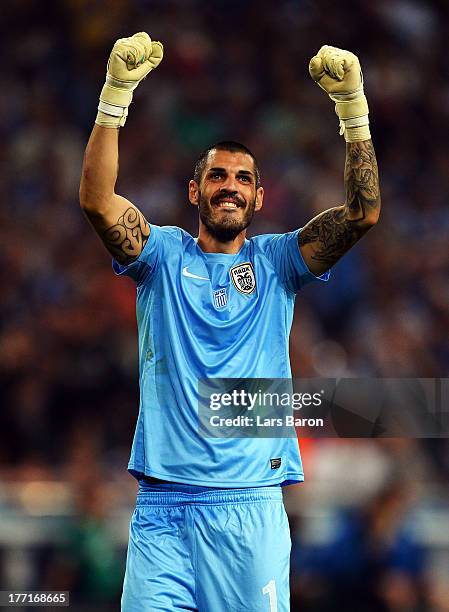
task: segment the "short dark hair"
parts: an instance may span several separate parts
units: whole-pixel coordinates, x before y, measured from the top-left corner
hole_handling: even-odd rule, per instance
[[[256,182],[256,188],[260,187],[260,174],[255,156],[247,147],[240,143],[233,141],[221,141],[209,147],[203,151],[195,163],[193,179],[199,185],[203,175],[209,153],[214,150],[228,151],[234,153],[238,152],[247,154],[252,158],[254,165],[254,170]]]

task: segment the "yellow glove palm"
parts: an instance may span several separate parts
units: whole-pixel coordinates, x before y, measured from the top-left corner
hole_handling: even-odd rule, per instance
[[[104,127],[119,127],[125,124],[129,106],[132,100],[134,90],[143,79],[160,64],[163,56],[163,47],[160,42],[152,41],[148,34],[143,31],[130,37],[117,40],[112,50],[108,61],[106,81],[101,93],[96,123]]]
[[[309,66],[309,71],[312,78],[329,96],[336,104],[336,112],[340,119],[340,133],[344,135],[346,142],[366,140],[370,138],[368,114],[369,110],[363,87],[363,78],[359,61],[356,55],[348,51],[325,45],[319,50],[318,54],[311,59]]]

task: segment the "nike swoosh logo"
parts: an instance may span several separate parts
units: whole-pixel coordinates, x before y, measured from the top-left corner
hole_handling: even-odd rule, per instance
[[[185,276],[191,278],[208,281],[211,279],[203,277],[202,277],[189,272],[186,265],[186,267],[183,268],[182,273]]]

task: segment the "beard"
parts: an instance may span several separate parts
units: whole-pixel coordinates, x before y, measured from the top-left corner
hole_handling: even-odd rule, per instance
[[[233,194],[227,194],[222,192],[209,201],[199,192],[199,215],[209,234],[218,241],[224,243],[233,241],[236,237],[250,225],[255,212],[256,199],[249,203],[244,213],[243,218],[235,219],[232,214],[224,214],[221,219],[217,219],[214,213],[214,204],[218,203],[220,200],[229,199],[236,202],[241,206],[245,204]]]

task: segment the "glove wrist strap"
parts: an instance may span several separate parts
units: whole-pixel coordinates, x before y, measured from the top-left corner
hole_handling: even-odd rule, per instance
[[[344,136],[346,142],[354,142],[368,140],[371,138],[369,127],[369,123],[368,114],[360,117],[344,120],[340,118],[340,135]]]
[[[369,124],[364,126],[347,128],[349,127],[345,126],[343,134],[344,138],[346,142],[356,142],[370,140],[371,136],[369,128]]]
[[[124,127],[128,113],[128,108],[131,103],[133,96],[133,91],[137,86],[139,82],[123,81],[116,79],[107,72],[106,81],[101,91],[98,108],[98,112],[95,123],[104,127]]]
[[[340,120],[340,135],[344,136],[346,142],[354,142],[367,140],[371,138],[369,128],[369,119],[368,117],[369,109],[366,97],[363,93],[363,86],[357,90],[343,94],[334,94],[330,95],[331,99],[336,102],[335,109],[336,113]]]
[[[340,119],[345,120],[363,116],[369,113],[368,103],[364,94],[360,97],[352,100],[344,101],[340,101],[336,102],[335,109],[336,113]]]
[[[128,112],[127,113],[128,109],[126,109],[126,114],[120,117],[110,115],[105,113],[101,110],[99,105],[99,109],[96,117],[95,122],[98,125],[109,128],[116,128],[123,127],[125,124]]]

